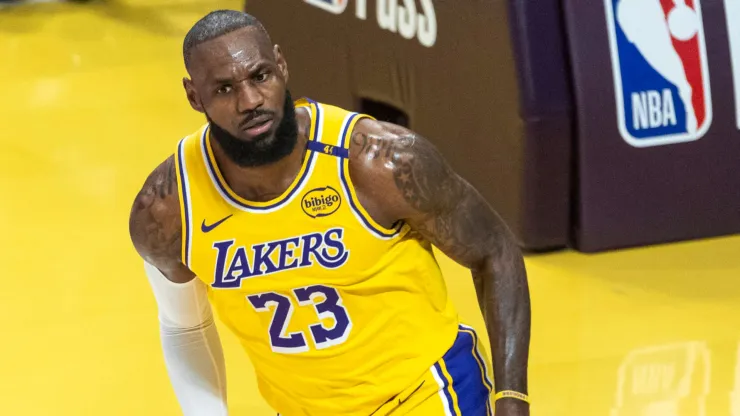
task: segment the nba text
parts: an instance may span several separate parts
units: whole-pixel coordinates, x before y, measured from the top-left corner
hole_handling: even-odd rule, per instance
[[[235,240],[218,241],[213,244],[213,248],[217,251],[217,255],[212,288],[240,288],[242,279],[267,275],[298,268],[309,267],[317,263],[322,267],[329,269],[334,269],[343,265],[347,260],[350,254],[343,241],[344,229],[340,228],[332,228],[323,233],[313,233],[285,239],[252,245],[250,250],[243,246],[233,248]]]
[[[631,93],[633,114],[632,118],[634,130],[671,126],[677,125],[677,119],[671,90],[666,88],[660,91],[651,90]]]
[[[376,14],[377,22],[380,28],[400,35],[407,40],[416,37],[420,44],[427,47],[431,47],[435,45],[437,37],[437,28],[436,13],[432,0],[376,0]],[[335,14],[341,14],[346,10],[349,0],[304,0],[304,2]],[[366,20],[368,13],[367,0],[355,0],[355,14],[358,19]],[[416,6],[419,1],[419,7]]]

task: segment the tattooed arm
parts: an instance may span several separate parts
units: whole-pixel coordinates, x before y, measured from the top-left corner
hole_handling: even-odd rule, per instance
[[[355,127],[350,153],[350,171],[363,203],[371,214],[383,225],[389,225],[398,220],[403,220],[455,261],[471,270],[479,302],[486,324],[491,343],[496,391],[513,390],[527,394],[527,372],[530,335],[530,303],[527,279],[522,254],[509,229],[475,189],[451,169],[440,154],[427,140],[408,130],[391,124],[363,119]],[[501,399],[496,404],[497,416],[526,415],[529,411],[527,403],[514,399]]]
[[[159,308],[160,335],[167,371],[184,416],[222,416],[227,415],[225,367],[221,345],[208,300],[205,286],[181,261],[181,248],[182,240],[180,211],[175,170],[174,157],[170,157],[154,170],[135,199],[131,212],[129,226],[131,239],[137,251],[144,260],[144,268]]]
[[[152,172],[134,201],[130,217],[129,228],[130,234],[134,247],[143,259],[163,272],[168,279],[177,283],[184,283],[191,280],[196,276],[181,262],[182,232],[174,156],[170,156]]]

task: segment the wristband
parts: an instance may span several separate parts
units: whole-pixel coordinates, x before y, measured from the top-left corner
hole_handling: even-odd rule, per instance
[[[494,397],[494,401],[498,401],[499,399],[506,398],[512,398],[520,400],[525,402],[530,403],[529,397],[525,394],[518,392],[510,390],[505,390],[496,393]]]

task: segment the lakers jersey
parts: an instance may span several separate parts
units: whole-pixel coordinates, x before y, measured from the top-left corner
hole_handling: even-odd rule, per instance
[[[299,100],[295,106],[307,108],[311,116],[310,139],[304,162],[295,180],[281,196],[266,202],[249,201],[232,192],[214,158],[207,125],[179,143],[176,156],[183,228],[182,261],[208,286],[210,300],[220,319],[239,339],[255,367],[261,394],[269,404],[283,415],[369,415],[427,371],[452,345],[458,333],[458,315],[452,304],[430,244],[416,235],[403,223],[388,229],[373,220],[358,200],[349,172],[348,152],[351,133],[356,122],[366,116],[312,101]]]

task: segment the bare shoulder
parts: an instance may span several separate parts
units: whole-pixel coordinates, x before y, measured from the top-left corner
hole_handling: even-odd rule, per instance
[[[449,207],[441,207],[439,203],[454,202],[456,192],[460,189],[457,183],[460,178],[454,173],[436,147],[428,140],[417,133],[397,125],[364,118],[356,124],[352,134],[350,149],[350,171],[356,188],[371,199],[383,199],[386,211],[391,211],[399,220],[422,213],[429,213]],[[440,198],[443,194],[447,198]]]
[[[174,154],[160,164],[148,177],[135,199],[130,213],[129,224],[130,237],[136,250],[142,258],[158,268],[173,281],[182,280],[182,270],[184,266],[181,262],[182,230]]]
[[[507,253],[515,257],[517,252],[512,235],[503,221],[476,189],[452,169],[443,156],[432,143],[418,134],[402,127],[371,121],[356,125],[350,150],[350,159],[355,166],[353,182],[358,191],[371,196],[370,200],[379,202],[381,209],[377,211],[403,221],[454,260],[465,267],[477,268],[487,265],[486,260],[492,253]]]

